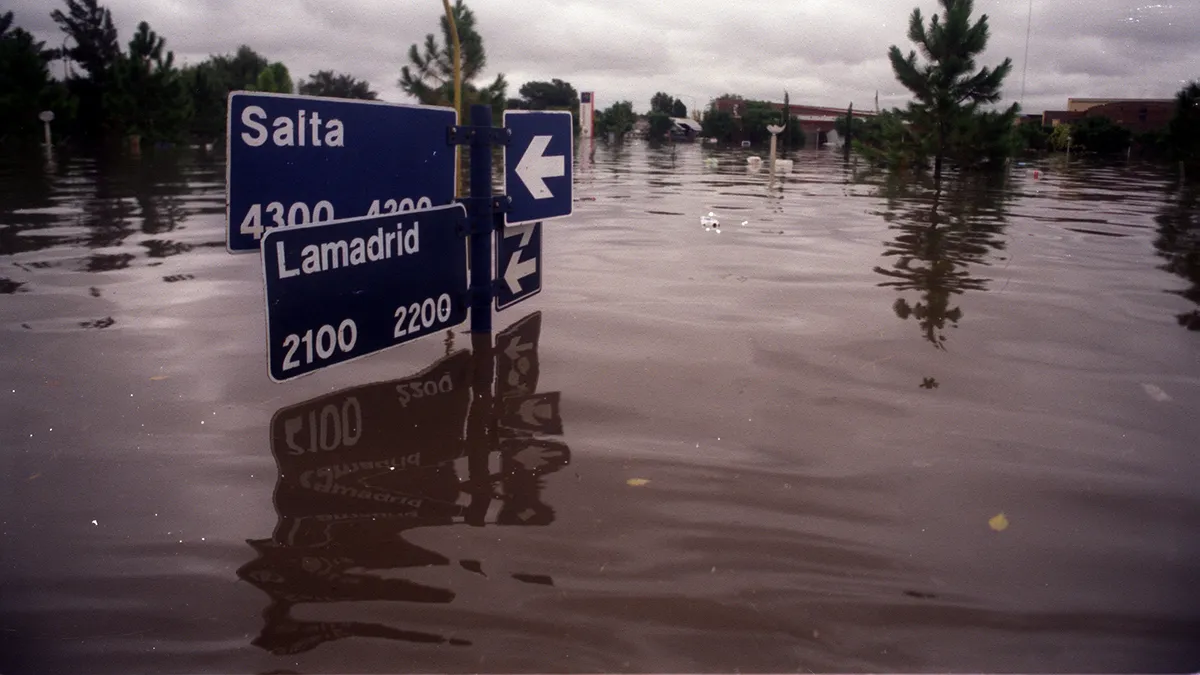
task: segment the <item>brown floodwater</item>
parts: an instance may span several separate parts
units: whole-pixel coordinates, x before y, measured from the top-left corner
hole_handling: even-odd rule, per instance
[[[796,153],[794,171],[774,186],[746,164],[747,151],[631,144],[578,151],[574,217],[545,224],[544,291],[496,316],[496,347],[459,328],[281,385],[268,380],[260,258],[224,251],[224,159],[191,152],[148,151],[140,158],[61,157],[0,159],[0,673],[354,672],[958,671],[1195,672],[1200,665],[1200,193],[1154,165],[1054,159],[1015,165],[1004,176],[951,180],[938,195],[921,182],[885,177],[829,151]],[[720,231],[699,222],[711,210]]]

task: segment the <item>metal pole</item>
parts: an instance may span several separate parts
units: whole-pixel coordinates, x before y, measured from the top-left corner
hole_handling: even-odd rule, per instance
[[[495,360],[491,334],[475,332],[471,335],[473,364],[472,383],[472,396],[467,425],[466,450],[470,501],[464,511],[464,522],[471,526],[480,527],[486,525],[486,517],[492,498],[489,464],[490,453],[497,444],[492,441],[495,431],[495,419],[493,387],[495,366]]]
[[[470,111],[470,124],[474,132],[470,145],[470,202],[472,206],[470,217],[471,228],[470,251],[471,333],[492,333],[492,327],[492,243],[494,224],[492,204],[491,176],[492,152],[488,131],[492,125],[491,108],[486,105],[472,105]]]
[[[461,62],[461,45],[454,13],[448,0],[443,0],[443,5],[447,22],[450,28],[453,62],[454,105],[456,116],[456,124],[463,125]],[[461,197],[463,192],[461,168],[461,147],[455,146],[455,175],[456,197]]]

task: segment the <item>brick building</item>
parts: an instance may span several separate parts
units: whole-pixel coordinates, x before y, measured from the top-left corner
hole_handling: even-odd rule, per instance
[[[823,142],[826,134],[834,129],[836,120],[845,117],[847,109],[795,104],[789,104],[790,115],[797,118],[804,133],[810,144]],[[735,118],[739,118],[744,114],[747,101],[742,99],[721,97],[713,101],[713,110],[730,113]],[[854,109],[854,118],[865,119],[875,116],[875,111]],[[766,102],[775,110],[783,111],[783,102]]]
[[[1085,117],[1106,117],[1116,124],[1129,129],[1135,133],[1165,130],[1175,113],[1175,99],[1113,99],[1091,98],[1068,98],[1066,111],[1047,111],[1043,113],[1043,126],[1056,126],[1061,123],[1069,123]]]

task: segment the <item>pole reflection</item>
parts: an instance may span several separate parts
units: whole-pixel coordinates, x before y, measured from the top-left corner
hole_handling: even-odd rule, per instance
[[[394,571],[455,564],[449,557],[404,540],[403,533],[418,528],[464,526],[547,526],[555,521],[555,511],[541,499],[545,476],[569,464],[569,447],[547,436],[562,434],[558,392],[536,393],[541,313],[533,313],[497,335],[473,335],[472,350],[454,351],[417,375],[353,388],[280,409],[271,420],[271,447],[279,472],[273,499],[279,522],[270,538],[248,541],[257,557],[236,571],[239,577],[266,593],[270,601],[263,613],[264,628],[253,644],[274,654],[295,654],[345,637],[367,637],[428,643],[469,644],[466,640],[368,622],[301,621],[292,615],[296,604],[371,601],[446,604],[456,599],[455,591],[405,579]],[[474,559],[457,561],[466,572],[485,574],[485,564]],[[548,575],[518,574],[513,578],[529,583],[554,583]]]

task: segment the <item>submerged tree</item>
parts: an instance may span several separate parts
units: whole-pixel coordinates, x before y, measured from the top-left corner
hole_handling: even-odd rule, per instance
[[[444,15],[440,18],[442,40],[440,44],[433,33],[427,34],[423,45],[412,44],[408,53],[410,64],[402,67],[399,87],[425,105],[454,105],[454,74],[453,43],[450,23]],[[482,74],[486,64],[486,54],[481,36],[476,29],[475,16],[462,0],[456,0],[451,10],[459,38],[461,53],[461,73],[464,105],[476,103],[500,106],[506,101],[507,83],[502,73],[490,84],[481,88],[474,83]]]
[[[120,56],[117,31],[113,23],[110,10],[99,5],[97,0],[66,0],[67,13],[57,9],[52,11],[51,17],[75,44],[66,50],[65,55],[82,67],[93,82],[103,80]]]
[[[288,70],[282,62],[273,62],[266,66],[258,75],[256,82],[252,88],[257,91],[289,94],[294,92],[293,83]]]
[[[323,70],[310,74],[307,81],[301,80],[298,88],[299,94],[317,96],[367,100],[378,100],[377,92],[371,90],[369,83],[363,80],[359,80],[348,74],[336,74],[330,70]]]
[[[925,63],[919,63],[915,50],[904,56],[898,47],[892,46],[888,53],[896,79],[913,93],[914,99],[903,113],[904,120],[924,146],[926,139],[934,161],[934,181],[940,181],[944,161],[951,150],[955,132],[972,123],[980,105],[996,103],[1000,98],[1000,86],[1013,64],[1007,57],[995,70],[984,67],[976,70],[975,58],[984,51],[989,37],[988,16],[983,14],[973,25],[970,20],[974,0],[939,0],[945,16],[933,15],[927,28],[919,7],[910,16],[908,37],[918,48]],[[975,133],[1010,133],[1019,106],[1013,104],[995,124],[988,123],[986,130],[978,129]]]
[[[1173,158],[1189,166],[1200,167],[1200,81],[1193,81],[1179,91],[1176,96],[1176,111],[1168,130],[1168,142]]]
[[[602,111],[597,112],[595,123],[596,129],[603,134],[613,134],[620,136],[632,130],[636,119],[631,101],[618,101]]]
[[[176,139],[181,135],[190,116],[190,107],[183,80],[174,65],[174,54],[169,51],[164,53],[165,39],[159,36],[143,21],[129,44],[128,55],[121,55],[113,71],[112,84],[104,93],[105,106],[113,118],[113,124],[126,133],[143,135],[151,140]]]
[[[578,111],[579,105],[579,97],[575,88],[568,82],[555,78],[548,82],[544,81],[528,81],[519,88],[520,101],[517,107],[527,110],[569,110]]]
[[[67,77],[67,88],[79,103],[79,120],[85,135],[97,137],[114,124],[103,103],[105,90],[110,86],[114,70],[121,56],[118,35],[109,10],[99,5],[97,0],[66,0],[67,11],[54,9],[50,16],[74,45],[63,50],[62,55],[77,64],[85,74]]]
[[[12,26],[14,13],[10,11],[0,15],[0,140],[13,139],[31,140],[40,138],[42,126],[37,114],[43,110],[54,110],[59,119],[65,120],[69,107],[65,89],[50,77],[48,63],[53,57],[53,52],[45,49],[44,43],[38,41],[27,31]]]

